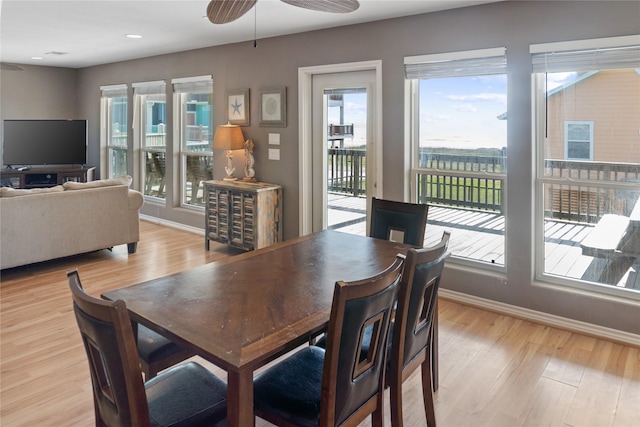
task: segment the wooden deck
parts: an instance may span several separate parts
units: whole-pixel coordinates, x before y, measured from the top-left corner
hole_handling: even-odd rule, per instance
[[[547,220],[545,224],[545,238],[546,244],[545,271],[550,274],[570,278],[604,283],[621,287],[640,289],[640,260],[621,259],[614,262],[582,255],[580,243],[593,226],[563,221]],[[504,255],[504,237],[505,223],[504,216],[500,214],[463,209],[431,206],[429,210],[425,241],[427,247],[439,241],[444,230],[452,230],[450,248],[456,257],[466,258],[503,266],[505,262]],[[366,235],[366,198],[330,193],[328,197],[328,227],[339,231],[362,235]],[[604,281],[600,278],[604,271]]]

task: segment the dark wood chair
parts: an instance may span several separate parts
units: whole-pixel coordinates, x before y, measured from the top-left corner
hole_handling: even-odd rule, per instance
[[[127,309],[123,301],[109,302],[87,295],[81,285],[78,273],[75,269],[67,274],[73,300],[73,307],[88,359],[93,389],[96,426],[214,426],[223,425],[226,421],[226,383],[199,364],[190,362],[166,370],[147,382],[143,382],[134,335]]]
[[[326,350],[317,346],[307,346],[258,375],[254,381],[254,407],[256,415],[274,424],[282,426],[355,426],[371,415],[372,427],[383,427],[384,368],[386,363],[389,324],[391,319],[404,258],[399,255],[395,262],[381,273],[371,278],[350,282],[338,281],[335,286],[329,324]],[[363,345],[365,335],[370,335],[369,348],[365,352]]]
[[[386,383],[390,390],[391,423],[393,427],[403,427],[402,394],[402,384],[416,369],[421,368],[423,395],[427,423],[428,427],[435,427],[436,423],[433,395],[433,376],[437,371],[437,355],[433,350],[437,348],[434,324],[437,308],[437,297],[445,260],[451,255],[448,251],[449,232],[445,232],[442,239],[437,245],[428,248],[408,249],[402,276],[402,285],[399,289],[395,318],[391,335],[390,360]]]
[[[134,335],[136,338],[138,354],[141,368],[146,380],[153,378],[161,371],[181,362],[195,355],[195,353],[142,325],[134,325]],[[82,288],[81,278],[77,277],[78,285]]]
[[[179,363],[195,355],[195,353],[142,325],[137,325],[137,346],[141,369],[144,374],[146,381],[156,376],[159,372]]]
[[[371,202],[370,221],[370,225],[369,236],[375,238],[394,241],[420,247],[424,246],[424,240],[428,211],[428,204],[416,204],[380,199],[374,197]]]

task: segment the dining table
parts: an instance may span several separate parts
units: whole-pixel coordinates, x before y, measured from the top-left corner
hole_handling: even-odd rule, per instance
[[[256,371],[270,362],[306,343],[324,331],[328,326],[335,283],[340,280],[351,281],[373,276],[388,267],[398,254],[405,254],[411,246],[384,240],[329,230],[298,237],[264,248],[236,255],[177,273],[103,293],[102,298],[109,300],[124,300],[132,321],[145,326],[190,349],[196,354],[227,372],[228,420],[228,426],[255,426],[255,419],[253,409],[253,376]]]

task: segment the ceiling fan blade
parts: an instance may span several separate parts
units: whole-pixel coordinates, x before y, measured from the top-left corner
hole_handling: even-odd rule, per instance
[[[249,11],[255,5],[257,0],[211,0],[207,8],[207,16],[210,21],[215,24],[223,24],[231,22],[239,18]]]
[[[23,71],[24,69],[23,67],[17,64],[2,62],[0,62],[0,68],[1,70],[10,71]]]
[[[280,0],[288,4],[299,7],[316,11],[336,13],[347,13],[355,11],[359,8],[359,2],[356,0]]]

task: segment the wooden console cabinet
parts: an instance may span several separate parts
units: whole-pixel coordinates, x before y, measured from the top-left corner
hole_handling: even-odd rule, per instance
[[[69,181],[80,182],[87,182],[95,180],[95,167],[86,167],[82,168],[78,167],[39,167],[21,171],[19,170],[11,170],[3,169],[0,173],[0,185],[3,186],[22,189],[50,187],[62,184]]]
[[[281,186],[262,182],[230,181],[213,180],[204,182],[205,200],[205,248],[209,251],[210,241],[216,241],[247,250],[255,250],[282,241],[283,230],[282,217],[282,200],[283,190]]]

